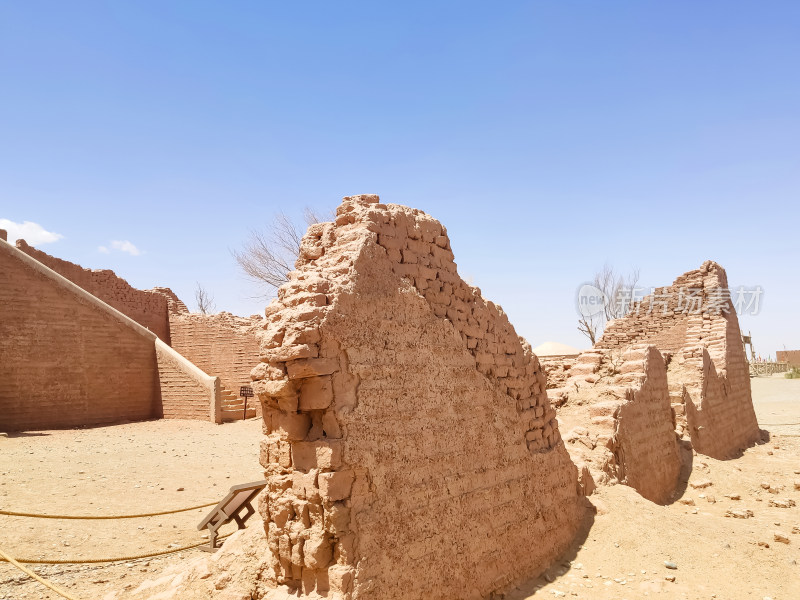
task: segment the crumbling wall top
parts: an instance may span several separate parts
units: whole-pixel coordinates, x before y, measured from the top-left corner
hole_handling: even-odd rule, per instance
[[[595,347],[601,349],[622,349],[636,343],[652,343],[662,352],[674,353],[688,347],[705,346],[719,370],[725,370],[729,361],[738,362],[743,359],[738,322],[733,304],[730,297],[726,272],[718,263],[709,260],[703,263],[700,268],[687,272],[675,279],[671,286],[656,288],[654,292],[635,304],[625,317],[611,321]]]

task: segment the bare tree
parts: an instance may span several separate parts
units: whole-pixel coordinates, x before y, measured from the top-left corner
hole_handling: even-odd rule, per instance
[[[597,311],[585,313],[581,312],[577,329],[590,340],[591,344],[595,345],[608,322],[625,316],[632,308],[637,300],[635,296],[636,287],[639,280],[639,269],[635,269],[626,277],[615,272],[611,265],[605,264],[600,272],[595,274],[592,284],[598,294],[602,299],[602,307]]]
[[[213,313],[216,309],[214,298],[203,288],[198,281],[195,293],[195,298],[198,309],[200,313],[205,314]]]
[[[578,330],[584,335],[588,337],[592,346],[596,344],[599,323],[595,320],[594,316],[582,316],[578,321]]]
[[[304,233],[285,213],[278,213],[271,224],[263,230],[251,230],[248,237],[241,250],[233,250],[232,254],[243,273],[261,287],[260,297],[271,297],[278,287],[287,281],[289,272],[293,269],[299,254],[299,248]],[[333,219],[333,215],[322,215],[307,207],[304,210],[304,220],[307,226]]]

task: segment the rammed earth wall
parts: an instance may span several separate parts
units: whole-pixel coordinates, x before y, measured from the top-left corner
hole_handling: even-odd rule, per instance
[[[17,248],[64,277],[153,332],[166,343],[170,343],[168,316],[168,301],[164,294],[153,291],[135,289],[111,270],[93,270],[84,268],[74,263],[54,257],[29,245],[23,240],[17,240],[16,244]]]
[[[219,383],[217,378],[209,377],[176,353],[152,332],[33,258],[0,240],[0,431],[72,427],[160,417],[213,419],[219,407]]]
[[[459,278],[445,229],[421,211],[380,203],[375,195],[345,198],[333,223],[313,225],[304,238],[296,270],[268,309],[261,364],[253,371],[256,390],[263,403],[266,434],[261,458],[270,482],[262,507],[269,539],[273,585],[305,594],[325,593],[334,598],[479,598],[541,572],[571,542],[581,518],[575,468],[568,457],[546,395],[544,374],[526,343],[521,341],[501,309]]]
[[[729,296],[727,277],[723,267],[709,260],[699,269],[688,272],[676,279],[672,286],[657,289],[655,294],[645,297],[640,305],[626,317],[611,322],[595,348],[600,349],[623,349],[633,344],[646,343],[654,345],[669,358],[668,379],[671,393],[684,400],[688,435],[696,451],[717,458],[729,458],[761,438],[752,403],[749,373],[736,312]]]

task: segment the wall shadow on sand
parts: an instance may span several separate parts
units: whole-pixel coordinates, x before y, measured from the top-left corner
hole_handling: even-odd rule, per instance
[[[583,496],[584,512],[581,524],[575,536],[568,549],[561,555],[539,576],[528,580],[503,594],[498,594],[492,597],[505,600],[523,600],[533,595],[540,587],[565,575],[572,569],[571,562],[574,561],[580,548],[585,542],[594,523],[597,511],[595,507],[587,498]]]

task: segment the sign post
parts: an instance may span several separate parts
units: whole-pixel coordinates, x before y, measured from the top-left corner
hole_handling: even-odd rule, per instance
[[[248,386],[240,386],[240,396],[244,398],[243,421],[246,417],[246,414],[248,398],[254,397],[254,393],[252,387]]]
[[[200,549],[211,552],[216,552],[218,531],[221,526],[232,520],[236,522],[239,529],[243,529],[248,518],[254,514],[255,510],[250,502],[254,499],[269,482],[265,480],[232,486],[227,494],[198,525],[198,530],[209,529],[209,546]]]

